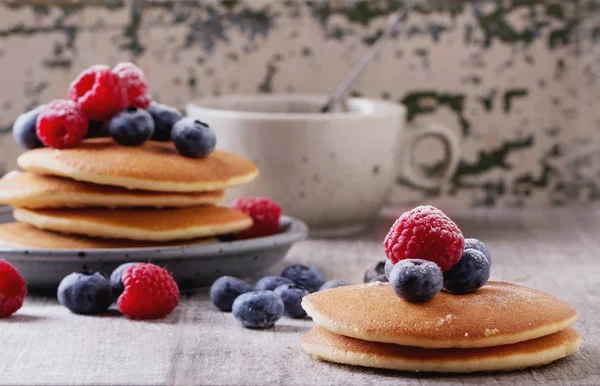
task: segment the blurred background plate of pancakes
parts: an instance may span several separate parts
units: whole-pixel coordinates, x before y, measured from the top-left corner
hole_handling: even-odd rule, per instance
[[[150,141],[139,147],[120,146],[108,137],[85,140],[76,147],[62,150],[42,148],[27,151],[17,160],[25,172],[11,172],[0,179],[0,204],[13,207],[14,214],[3,207],[0,228],[0,247],[5,257],[19,268],[31,286],[51,287],[57,285],[61,278],[75,270],[109,271],[123,262],[149,260],[167,267],[183,287],[203,286],[225,273],[244,276],[265,269],[284,257],[291,244],[306,237],[307,230],[304,224],[294,219],[283,218],[279,234],[259,239],[234,241],[231,235],[252,227],[252,219],[245,214],[229,207],[217,205],[225,198],[225,190],[251,181],[258,173],[256,166],[242,157],[218,150],[203,158],[187,158],[178,154],[173,144]],[[245,263],[231,264],[232,259]]]

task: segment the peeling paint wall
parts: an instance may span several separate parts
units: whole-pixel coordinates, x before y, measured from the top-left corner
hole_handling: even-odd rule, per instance
[[[449,182],[438,190],[420,190],[399,179],[391,201],[448,201],[463,206],[544,206],[600,200],[600,88],[600,2],[596,0],[567,1],[515,0],[511,1],[422,1],[409,13],[408,24],[368,68],[351,94],[389,99],[407,105],[412,131],[429,122],[441,122],[461,137],[461,163]],[[50,99],[64,97],[69,83],[82,69],[96,63],[114,64],[124,60],[134,61],[146,70],[155,99],[181,107],[186,101],[203,96],[237,93],[326,93],[332,90],[361,54],[381,33],[387,17],[402,1],[241,1],[170,1],[116,0],[112,1],[69,2],[19,1],[0,3],[0,65],[2,72],[0,95],[0,133],[7,134],[14,119],[25,110]],[[436,174],[442,164],[435,144],[425,143],[432,151],[418,151],[417,161],[425,174]],[[18,151],[9,135],[0,136],[0,167],[12,168]]]

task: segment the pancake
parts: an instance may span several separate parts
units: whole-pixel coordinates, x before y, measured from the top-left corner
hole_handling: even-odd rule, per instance
[[[165,209],[158,210],[152,209],[124,209],[114,210],[99,208],[73,209],[31,209],[16,208],[13,214],[16,220],[22,222],[30,224],[40,229],[96,237],[137,240],[144,241],[167,241],[191,239],[233,233],[247,229],[252,226],[252,219],[241,212],[230,208],[211,206],[200,206],[200,207]]]
[[[162,242],[153,242],[118,239],[113,239],[93,238],[75,235],[70,235],[41,230],[27,224],[21,223],[9,223],[0,225],[0,246],[30,249],[41,249],[78,250],[132,248],[156,248],[165,247],[184,246],[215,243],[215,238],[203,238],[184,241]]]
[[[410,303],[396,296],[388,283],[377,283],[340,287],[308,295],[303,298],[302,306],[317,324],[335,333],[363,340],[428,348],[475,348],[511,344],[548,335],[569,327],[577,319],[577,311],[567,303],[545,292],[505,282],[489,282],[475,293],[464,295],[454,295],[443,291],[426,303]]]
[[[547,364],[577,352],[581,343],[581,338],[574,329],[570,328],[532,340],[509,345],[481,348],[461,348],[428,349],[382,343],[364,341],[335,334],[321,327],[315,327],[302,337],[302,348],[317,358],[337,363],[360,366],[407,371],[458,373],[465,373],[485,371],[510,371]]]
[[[15,207],[38,208],[93,207],[185,207],[212,204],[216,204],[223,200],[225,195],[224,191],[175,193],[135,190],[130,190],[120,187],[92,184],[53,176],[30,173],[13,172],[0,179],[0,204],[9,205]]]
[[[119,186],[124,188],[166,192],[190,192],[219,190],[236,186],[249,182],[258,174],[257,168],[249,161],[239,156],[222,151],[216,150],[205,158],[188,158],[178,154],[172,143],[151,141],[137,147],[128,147],[119,145],[109,138],[97,138],[84,141],[75,148],[60,150],[45,148],[31,150],[18,157],[18,164],[25,170],[42,174],[49,174],[104,185]]]

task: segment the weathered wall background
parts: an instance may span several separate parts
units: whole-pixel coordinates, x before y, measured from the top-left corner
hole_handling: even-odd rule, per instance
[[[600,0],[565,1],[517,0],[509,1],[422,1],[411,11],[407,28],[393,40],[365,73],[353,94],[384,98],[408,105],[410,122],[441,121],[462,137],[462,162],[450,182],[438,191],[423,191],[400,182],[391,200],[398,202],[417,200],[449,200],[461,206],[545,206],[600,199]],[[72,3],[63,1],[11,1],[0,2],[0,132],[7,134],[15,117],[26,109],[53,98],[64,97],[69,82],[85,67],[98,63],[115,64],[126,59],[137,62],[147,72],[155,99],[181,107],[191,98],[232,93],[294,92],[328,93],[384,27],[386,15],[398,7],[399,1],[256,1],[171,1],[115,0]],[[18,150],[8,134],[0,138],[0,162],[3,170],[13,169]],[[418,160],[426,173],[435,173],[439,159],[432,155]]]

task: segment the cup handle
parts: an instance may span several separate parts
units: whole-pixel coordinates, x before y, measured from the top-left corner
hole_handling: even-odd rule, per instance
[[[434,123],[429,123],[408,135],[404,141],[401,150],[401,158],[400,162],[401,170],[401,177],[414,186],[425,189],[434,189],[438,188],[454,174],[460,160],[460,148],[459,141],[455,133],[444,126]],[[445,155],[442,177],[433,178],[420,175],[412,161],[417,142],[428,137],[432,137],[441,141],[444,147]]]

